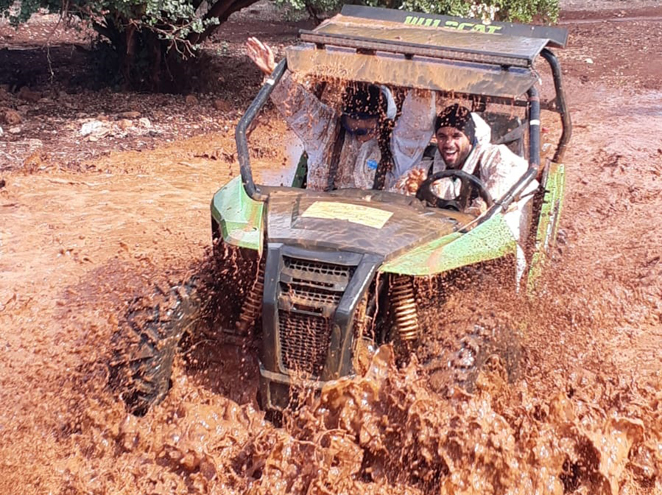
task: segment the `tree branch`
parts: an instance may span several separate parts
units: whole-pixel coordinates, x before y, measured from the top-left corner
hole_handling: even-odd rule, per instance
[[[121,47],[119,42],[118,33],[116,30],[112,29],[108,26],[105,26],[96,21],[92,21],[92,28],[100,35],[106,38],[110,41],[112,46],[119,50]]]
[[[204,17],[204,19],[214,18],[215,17],[219,19],[219,25],[210,25],[201,33],[191,33],[189,40],[194,44],[199,44],[211,35],[218,26],[226,21],[230,15],[257,2],[259,0],[220,0],[213,5]]]

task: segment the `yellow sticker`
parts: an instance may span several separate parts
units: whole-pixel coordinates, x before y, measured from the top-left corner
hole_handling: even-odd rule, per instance
[[[321,201],[316,201],[300,216],[304,217],[339,220],[345,220],[354,223],[374,228],[381,229],[386,223],[393,213],[375,208],[359,205],[352,204]]]

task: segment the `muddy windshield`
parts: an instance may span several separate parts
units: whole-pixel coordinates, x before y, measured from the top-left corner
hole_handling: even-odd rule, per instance
[[[402,182],[412,170],[442,166],[444,145],[438,140],[439,116],[450,107],[470,115],[470,122],[449,121],[444,125],[467,136],[459,146],[464,154],[460,160],[451,160],[446,165],[478,175],[477,159],[487,151],[520,158],[522,164],[528,160],[529,127],[523,100],[503,100],[497,103],[473,98],[452,98],[448,93],[413,89],[401,86],[371,85],[361,82],[336,79],[305,78],[286,73],[281,86],[274,89],[273,106],[265,111],[251,134],[251,158],[256,164],[273,157],[275,143],[284,151],[278,167],[261,167],[260,183],[269,186],[301,187],[321,191],[344,189],[378,189],[407,194]],[[452,144],[446,147],[450,157]]]

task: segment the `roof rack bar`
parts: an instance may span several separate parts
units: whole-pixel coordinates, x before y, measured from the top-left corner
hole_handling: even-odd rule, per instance
[[[474,94],[451,91],[435,91],[438,95],[454,99],[467,100],[480,103],[500,105],[515,107],[529,108],[530,104],[529,100],[518,99],[510,97],[484,96]],[[539,104],[541,110],[552,111],[558,113],[554,100],[549,101],[540,99]]]
[[[407,56],[424,56],[451,60],[527,68],[532,65],[527,56],[515,55],[506,56],[495,52],[484,52],[472,50],[443,47],[438,47],[394,41],[375,41],[374,39],[326,33],[321,34],[310,31],[300,31],[300,38],[304,41],[314,43],[318,45],[329,45],[346,48],[378,51],[401,54]]]
[[[487,35],[498,35],[519,36],[529,38],[535,38],[548,39],[551,46],[562,48],[566,47],[568,36],[568,29],[555,27],[499,22],[494,21],[487,24],[483,23],[478,19],[470,19],[458,17],[412,12],[394,9],[388,9],[354,5],[345,5],[341,11],[342,15],[350,17],[396,22],[412,25],[419,25],[425,27],[453,29],[463,31],[483,33]]]

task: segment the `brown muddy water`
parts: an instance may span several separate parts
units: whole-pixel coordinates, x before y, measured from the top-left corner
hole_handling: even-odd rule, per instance
[[[645,108],[659,108],[659,94],[626,95],[606,90],[591,92],[576,84],[572,87],[576,128],[568,159],[568,187],[560,247],[535,299],[457,297],[453,303],[516,321],[522,330],[524,357],[518,381],[509,385],[498,370],[482,374],[472,395],[458,390],[436,393],[425,368],[415,362],[398,369],[390,347],[381,348],[364,377],[343,380],[286,417],[282,429],[266,421],[255,402],[257,368],[252,347],[219,346],[204,340],[177,361],[170,395],[143,417],[132,417],[108,385],[109,342],[131,299],[190,276],[202,265],[209,239],[208,202],[217,186],[236,171],[233,165],[204,162],[199,150],[221,145],[231,148],[231,135],[210,136],[175,144],[151,153],[114,154],[99,161],[99,170],[83,177],[61,170],[32,174],[7,174],[7,186],[1,190],[0,373],[0,493],[72,494],[233,494],[383,494],[662,494],[662,388],[660,365],[662,339],[661,230],[657,224],[662,207],[660,121],[647,112],[628,112],[634,98]],[[275,158],[256,148],[258,171]]]

